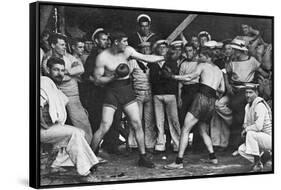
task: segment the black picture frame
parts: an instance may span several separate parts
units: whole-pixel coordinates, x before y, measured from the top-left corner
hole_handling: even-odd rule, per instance
[[[40,168],[41,164],[40,159],[40,115],[39,111],[40,99],[40,53],[39,49],[40,45],[40,6],[51,6],[76,7],[88,9],[96,9],[109,10],[119,12],[125,11],[132,12],[136,12],[134,16],[138,13],[145,12],[143,13],[164,14],[168,15],[171,14],[175,15],[179,14],[196,14],[206,16],[234,18],[232,19],[235,20],[235,18],[254,20],[266,20],[267,25],[270,25],[270,29],[267,30],[267,35],[272,44],[272,78],[274,78],[274,16],[254,15],[233,14],[209,12],[203,12],[184,10],[175,10],[157,9],[128,7],[93,5],[89,4],[69,3],[39,1],[30,4],[30,45],[30,77],[29,81],[30,87],[30,111],[29,115],[30,127],[30,150],[29,154],[30,158],[30,168],[29,172],[30,186],[34,188],[43,188],[66,187],[90,185],[98,185],[111,184],[145,182],[173,180],[178,180],[200,178],[227,177],[236,176],[251,175],[270,174],[274,173],[274,131],[274,79],[272,82],[272,137],[272,170],[264,172],[252,173],[248,172],[244,173],[231,173],[195,176],[188,176],[180,177],[178,176],[167,178],[140,179],[130,180],[110,181],[91,183],[56,184],[54,185],[42,185],[40,182]],[[136,18],[131,18],[130,24],[134,23]],[[179,17],[175,20],[179,21],[183,17]],[[170,29],[165,33],[169,34]],[[175,23],[176,27],[179,23]],[[166,18],[164,15],[162,19]],[[125,14],[129,16],[129,13]],[[221,23],[220,27],[223,23]]]

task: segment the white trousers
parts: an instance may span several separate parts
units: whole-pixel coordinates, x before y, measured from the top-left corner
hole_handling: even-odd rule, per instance
[[[67,166],[76,166],[77,172],[81,175],[88,175],[90,172],[90,168],[98,163],[98,160],[94,153],[85,139],[85,132],[81,129],[72,126],[66,125],[55,125],[46,130],[41,129],[40,134],[41,132],[41,143],[47,143],[54,144],[56,148],[65,147],[65,151],[60,151],[52,165],[52,167]]]
[[[272,139],[271,135],[267,134],[262,132],[248,131],[246,135],[246,142],[239,147],[238,151],[240,155],[247,159],[251,162],[254,163],[254,156],[260,156],[263,151],[266,151],[271,150],[272,146]]]

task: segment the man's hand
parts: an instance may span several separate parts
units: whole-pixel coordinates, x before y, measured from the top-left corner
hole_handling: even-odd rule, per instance
[[[74,61],[71,65],[71,68],[78,66],[79,66],[79,65],[78,61]]]
[[[246,129],[242,129],[244,130],[241,132],[241,137],[244,138],[246,137],[246,132],[247,134]]]

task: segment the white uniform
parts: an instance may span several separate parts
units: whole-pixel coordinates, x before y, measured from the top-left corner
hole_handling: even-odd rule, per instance
[[[254,156],[260,156],[263,151],[267,150],[271,150],[272,146],[272,115],[271,110],[267,103],[266,103],[264,99],[257,97],[253,102],[251,106],[248,104],[246,105],[245,110],[244,126],[246,131],[246,139],[245,143],[240,146],[238,150],[239,154],[247,159],[251,162],[254,162]]]
[[[90,172],[90,168],[97,164],[98,160],[94,153],[85,139],[85,132],[81,129],[71,126],[64,124],[66,119],[66,114],[65,105],[67,102],[67,97],[59,90],[51,79],[47,77],[41,77],[40,96],[40,103],[41,109],[49,108],[47,109],[49,117],[46,119],[48,127],[43,129],[41,126],[40,135],[40,139],[42,143],[46,143],[53,144],[55,148],[59,148],[63,149],[60,151],[52,165],[52,167],[69,166],[76,166],[77,172],[81,175],[88,175]]]

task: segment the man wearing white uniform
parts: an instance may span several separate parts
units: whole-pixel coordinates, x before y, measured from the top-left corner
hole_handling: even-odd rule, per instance
[[[68,98],[55,86],[62,82],[64,76],[65,64],[63,60],[59,58],[53,57],[47,61],[47,68],[49,71],[49,77],[43,76],[41,77],[40,96],[40,139],[42,143],[52,144],[55,149],[61,149],[51,167],[59,169],[62,166],[75,166],[79,175],[88,182],[93,182],[97,180],[91,173],[91,168],[99,162],[93,151],[91,149],[85,138],[85,132],[81,129],[71,126],[65,124],[66,118],[67,116],[65,107],[68,102]]]
[[[247,159],[254,164],[253,171],[261,171],[263,167],[261,160],[261,154],[265,151],[271,151],[272,147],[272,115],[271,110],[269,106],[264,99],[258,96],[257,92],[258,85],[252,84],[246,84],[245,93],[246,99],[248,103],[245,108],[245,114],[243,127],[244,129],[241,135],[246,137],[245,143],[240,146],[238,150],[239,154]]]

